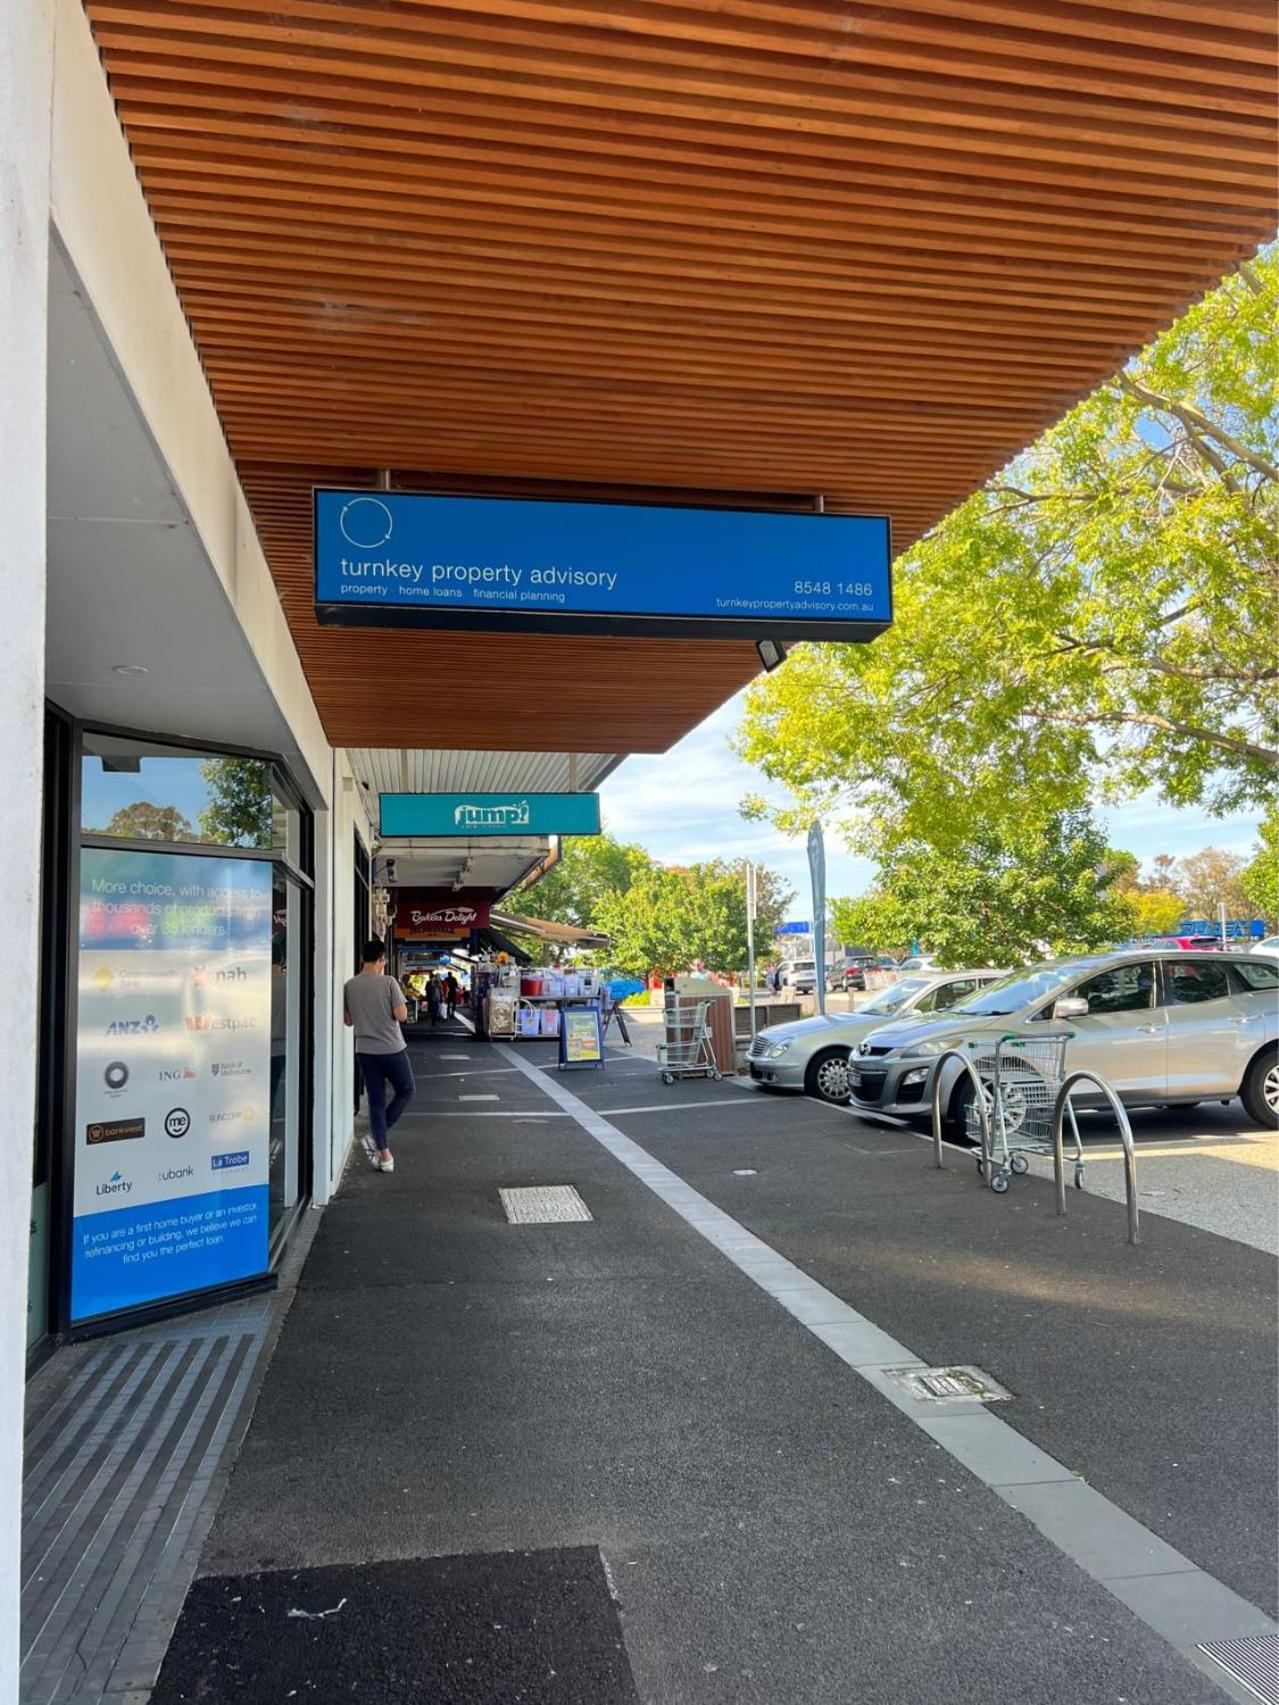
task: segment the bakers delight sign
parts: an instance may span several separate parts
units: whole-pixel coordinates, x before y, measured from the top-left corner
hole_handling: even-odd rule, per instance
[[[392,893],[395,939],[403,941],[466,938],[472,930],[486,927],[489,923],[490,903],[488,898],[473,894],[399,888]]]

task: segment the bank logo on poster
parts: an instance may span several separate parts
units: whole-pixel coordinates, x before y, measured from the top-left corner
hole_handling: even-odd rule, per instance
[[[75,1166],[70,1317],[83,1320],[264,1273],[268,1266],[268,1122],[262,1108],[240,1106],[247,1079],[268,1075],[271,1007],[272,871],[268,861],[85,847],[81,858],[80,943],[76,1089],[78,1118],[86,1133]],[[224,1123],[243,1158],[227,1169],[216,1152]],[[129,1140],[130,1172],[112,1166],[113,1145]],[[122,1094],[133,1117],[112,1116]]]

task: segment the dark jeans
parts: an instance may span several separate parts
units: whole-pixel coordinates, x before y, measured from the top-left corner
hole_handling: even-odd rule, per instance
[[[395,1125],[413,1097],[415,1086],[407,1048],[395,1054],[379,1055],[360,1053],[357,1057],[367,1091],[370,1128],[375,1145],[380,1150],[386,1150],[388,1133]],[[388,1106],[386,1099],[388,1083],[394,1092]]]

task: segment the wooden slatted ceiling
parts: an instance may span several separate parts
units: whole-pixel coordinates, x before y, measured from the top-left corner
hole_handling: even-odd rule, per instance
[[[660,751],[755,672],[750,645],[319,630],[311,613],[309,492],[313,483],[370,484],[381,467],[406,487],[724,496],[891,514],[899,547],[932,524],[1274,230],[1275,12],[1270,0],[911,0],[716,0],[715,4],[341,0],[87,0],[120,113],[320,710],[335,744]]]

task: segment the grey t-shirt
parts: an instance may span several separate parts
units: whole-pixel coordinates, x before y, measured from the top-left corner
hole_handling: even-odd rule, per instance
[[[344,998],[346,1015],[353,1021],[356,1053],[387,1055],[402,1052],[406,1045],[400,1026],[393,1014],[393,1008],[405,1005],[404,996],[396,980],[383,974],[359,973],[345,983]]]

